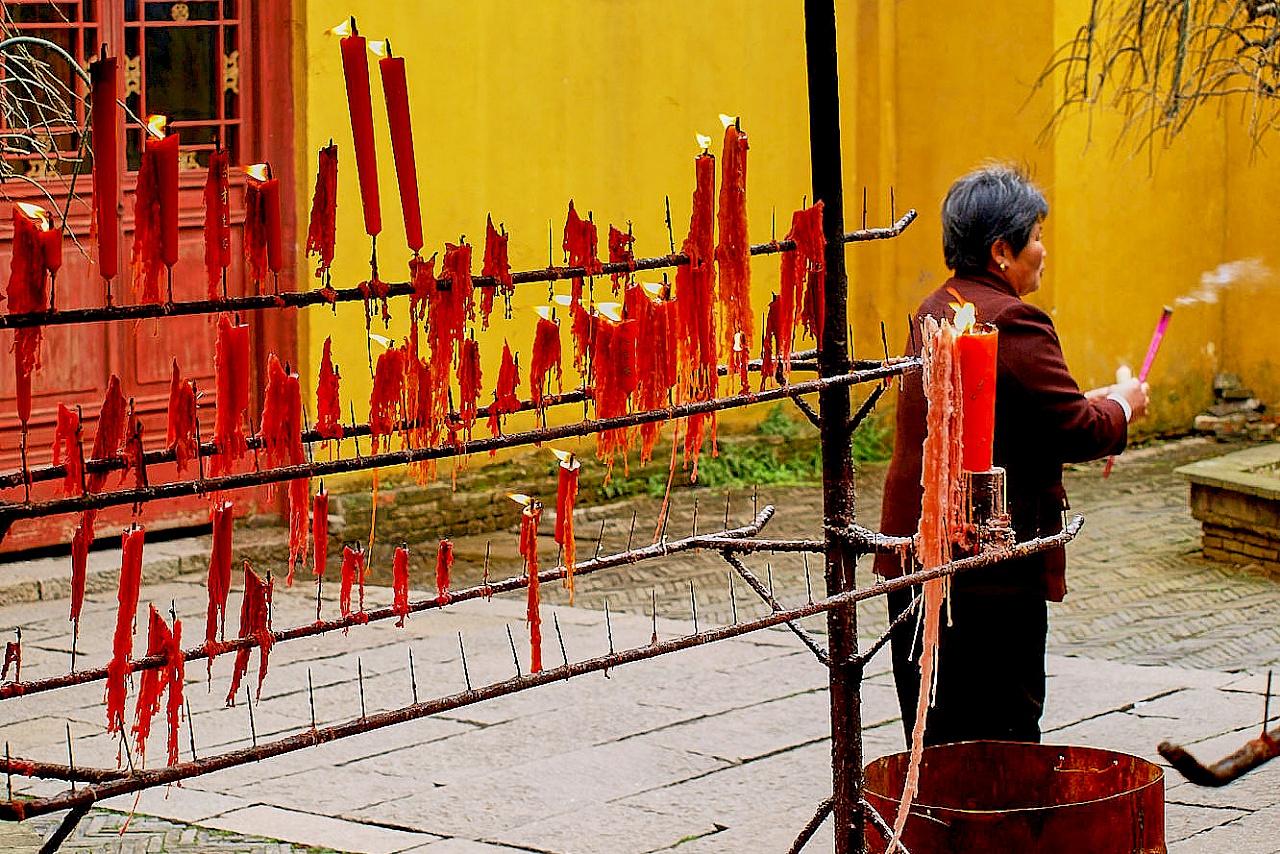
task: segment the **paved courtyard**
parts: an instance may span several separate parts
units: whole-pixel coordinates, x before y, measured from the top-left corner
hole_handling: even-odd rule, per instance
[[[545,686],[324,746],[189,780],[180,787],[113,799],[94,809],[63,847],[64,851],[296,851],[315,846],[342,851],[441,854],[784,851],[830,789],[828,705],[824,670],[790,632],[771,630]],[[1069,471],[1068,491],[1087,524],[1070,552],[1069,600],[1052,608],[1046,741],[1109,748],[1159,761],[1154,745],[1166,739],[1182,743],[1208,764],[1254,738],[1262,724],[1264,677],[1280,658],[1280,580],[1252,568],[1204,561],[1176,465],[1234,448],[1191,438],[1127,452],[1105,481],[1098,463]],[[196,753],[203,756],[310,728],[312,684],[318,726],[409,704],[413,698],[408,652],[421,696],[450,694],[515,675],[511,631],[522,670],[529,668],[523,595],[468,603],[411,616],[403,630],[386,623],[276,646],[258,703],[224,707],[232,655],[186,670]],[[765,612],[717,554],[682,554],[580,579],[573,608],[559,587],[546,587],[545,662],[561,663],[560,637],[570,661],[650,642],[655,601],[660,639],[701,628]],[[1223,789],[1201,790],[1167,771],[1167,838],[1173,854],[1280,852],[1280,762],[1273,761]],[[101,683],[0,703],[0,729],[15,754],[65,763],[69,724],[77,764],[115,765],[119,743],[106,737]],[[722,527],[741,524],[767,502],[780,508],[769,536],[818,535],[821,513],[817,488],[678,493],[667,536]],[[0,606],[0,628],[23,626],[25,678],[65,671],[70,653],[65,601],[56,595],[66,558],[14,568],[13,581],[48,593],[44,599]],[[196,539],[148,546],[149,560],[164,554],[171,568],[142,595],[183,617],[190,639],[204,626],[203,543]],[[580,511],[581,554],[606,553],[652,539],[656,502],[639,500]],[[904,743],[884,654],[869,666],[863,708],[867,759],[901,750]],[[821,592],[821,564],[786,555],[760,555],[749,564],[785,604],[798,604]],[[458,578],[476,572],[488,547],[495,579],[518,574],[514,532],[458,540]],[[83,663],[105,663],[115,611],[113,589],[91,595],[79,643]],[[316,617],[312,587],[278,588],[275,627],[304,623]],[[0,829],[0,844],[31,851],[59,822],[55,815]],[[875,527],[883,467],[871,465],[858,478],[860,522]],[[859,609],[860,633],[868,642],[884,628],[883,605],[877,599]],[[163,736],[154,737],[148,752],[148,768],[163,760]],[[808,850],[831,850],[830,828],[822,828]],[[370,590],[372,605],[388,604],[391,591]],[[247,682],[256,687],[258,660],[254,655]],[[326,590],[325,614],[337,610]]]

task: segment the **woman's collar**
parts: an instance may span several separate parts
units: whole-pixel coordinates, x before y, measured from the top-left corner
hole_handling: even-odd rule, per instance
[[[978,268],[963,268],[955,271],[954,278],[960,280],[986,285],[1002,293],[1021,298],[1012,285],[997,275],[987,270]]]

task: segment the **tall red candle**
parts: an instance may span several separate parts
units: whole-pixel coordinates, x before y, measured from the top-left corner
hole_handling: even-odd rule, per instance
[[[409,556],[407,546],[401,545],[394,551],[393,566],[393,611],[399,618],[396,623],[396,627],[403,627],[407,615],[409,611]]]
[[[993,446],[998,332],[995,327],[988,324],[976,324],[958,336],[957,345],[962,387],[962,420],[963,466],[965,470],[978,472],[989,471],[993,465]]]
[[[106,279],[113,279],[119,273],[119,216],[117,204],[119,192],[118,134],[119,108],[117,100],[118,86],[118,65],[116,57],[105,57],[105,48],[101,57],[90,64],[92,124],[92,168],[94,231],[98,248],[99,273]]]
[[[393,157],[396,169],[407,243],[416,255],[424,245],[408,97],[404,58],[391,55],[390,41],[385,43],[386,55],[378,61],[386,105]]]
[[[372,236],[381,232],[380,207],[370,88],[370,79],[366,49],[366,41],[356,30],[354,19],[350,19],[349,34],[341,39],[341,53],[354,145],[354,150],[360,187],[366,232]]]
[[[14,234],[13,238],[11,272],[7,288],[8,310],[12,314],[46,311],[48,307],[47,270],[43,235],[49,227],[48,213],[39,207],[17,202],[13,207]],[[37,326],[17,330],[13,345],[18,416],[24,426],[29,420],[31,407],[31,375],[40,363],[41,328]]]
[[[229,152],[224,149],[217,149],[210,153],[209,168],[204,194],[205,214],[204,239],[208,297],[215,300],[218,296],[218,286],[224,271],[230,263],[229,176]]]
[[[554,531],[554,539],[563,548],[563,564],[566,570],[565,586],[568,590],[571,606],[574,599],[574,570],[576,562],[576,540],[574,531],[573,514],[576,501],[581,464],[572,453],[552,450],[559,461],[558,472],[556,515]]]
[[[178,260],[179,164],[179,136],[176,131],[159,138],[150,135],[145,142],[146,150],[151,153],[155,163],[160,209],[160,235],[161,259],[166,266],[173,267]],[[165,117],[157,117],[161,120],[154,125],[163,132]]]
[[[541,649],[541,631],[539,573],[537,550],[537,530],[541,519],[542,505],[535,499],[529,500],[525,495],[517,498],[528,500],[521,517],[519,553],[525,559],[525,571],[528,582],[527,615],[530,631],[531,657],[530,670],[533,674],[542,670]]]

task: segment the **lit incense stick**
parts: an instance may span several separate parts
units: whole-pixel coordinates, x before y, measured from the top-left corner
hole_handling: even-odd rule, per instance
[[[1138,376],[1139,383],[1145,382],[1152,364],[1161,344],[1170,320],[1173,309],[1169,306],[1164,306],[1161,317],[1152,336],[1145,358]],[[1108,459],[1104,470],[1103,477],[1109,477],[1115,457],[1111,455]]]

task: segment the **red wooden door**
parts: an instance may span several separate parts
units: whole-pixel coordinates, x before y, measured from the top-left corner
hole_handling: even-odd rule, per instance
[[[284,246],[294,245],[292,198],[292,106],[288,81],[290,56],[285,1],[208,0],[187,2],[22,0],[5,5],[24,33],[54,40],[84,64],[104,44],[108,55],[119,56],[123,102],[135,116],[167,115],[169,132],[180,134],[180,256],[171,276],[174,300],[202,299],[206,292],[203,233],[203,191],[210,151],[219,143],[231,152],[232,258],[225,289],[230,296],[247,293],[241,247],[244,175],[239,166],[268,160],[282,182]],[[170,376],[174,359],[199,390],[202,434],[212,433],[214,317],[191,316],[45,328],[40,367],[33,379],[33,402],[26,454],[29,466],[49,464],[58,403],[82,407],[87,454],[109,375],[116,374],[144,425],[147,450],[163,447]],[[6,158],[11,168],[33,180],[7,183],[9,197],[66,211],[70,230],[84,250],[66,241],[65,261],[55,287],[58,309],[103,305],[104,282],[91,262],[90,187],[86,161],[73,179],[80,138],[75,126],[52,126],[46,151]],[[122,271],[111,286],[115,302],[133,303],[128,270],[134,228],[133,199],[144,129],[128,117],[120,150],[122,231],[118,236]],[[21,430],[16,414],[11,332],[0,331],[0,452],[0,472],[21,468]],[[254,330],[254,364],[261,367],[269,350],[295,362],[294,312],[263,312],[247,319]],[[4,551],[66,543],[79,517],[69,515],[16,523],[0,545]],[[208,501],[193,498],[142,507],[141,519],[150,529],[208,523]],[[30,51],[81,100],[86,86],[57,55],[33,46]],[[97,525],[100,537],[127,524],[133,513],[129,507],[104,510]],[[6,205],[0,225],[0,282],[8,282],[11,228]],[[33,498],[52,498],[59,492],[55,481],[33,484]],[[172,465],[150,469],[152,483],[178,478]],[[0,490],[0,500],[22,500],[24,489]],[[293,289],[292,269],[281,276],[280,289]],[[246,493],[235,497],[245,506],[263,496]]]

